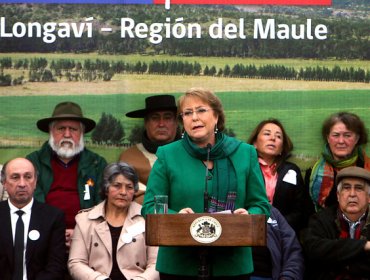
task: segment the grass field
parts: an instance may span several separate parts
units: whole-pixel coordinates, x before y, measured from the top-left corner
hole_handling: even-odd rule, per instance
[[[143,107],[145,97],[153,94],[168,93],[178,96],[190,87],[199,86],[208,88],[216,92],[222,100],[226,111],[227,127],[233,129],[239,139],[246,141],[253,128],[260,120],[271,117],[279,118],[284,124],[295,145],[294,153],[301,166],[307,164],[304,158],[314,158],[318,156],[322,147],[320,132],[321,123],[329,114],[342,110],[347,110],[360,115],[370,127],[370,84],[360,83],[271,80],[214,77],[150,75],[122,75],[114,75],[111,82],[67,82],[45,83],[28,83],[18,86],[0,88],[0,163],[15,156],[23,156],[39,147],[47,139],[47,134],[38,131],[35,124],[38,119],[50,116],[55,105],[62,101],[70,100],[81,104],[85,115],[98,121],[103,112],[110,113],[122,121],[127,138],[135,125],[141,125],[143,120],[125,118],[124,113]],[[0,54],[0,57],[11,57],[15,60],[22,58],[45,57],[49,60],[53,59],[68,58],[81,61],[88,59],[122,60],[128,62],[160,60],[170,60],[197,61],[203,65],[222,67],[226,64],[232,65],[238,63],[261,65],[266,64],[277,64],[296,67],[321,66],[360,67],[364,69],[370,69],[368,61],[354,61],[283,59],[279,60],[265,59],[217,58],[128,55],[130,56],[85,54]],[[106,157],[108,161],[116,160],[122,148],[92,148]]]
[[[233,129],[239,139],[246,141],[253,128],[260,120],[271,117],[279,118],[284,124],[295,145],[295,154],[301,156],[315,157],[319,154],[322,146],[320,134],[321,123],[329,114],[342,110],[347,110],[355,113],[362,117],[366,123],[370,124],[370,92],[366,90],[348,91],[342,90],[334,91],[316,91],[246,92],[217,92],[224,105],[227,119],[227,128]],[[143,99],[149,95],[127,94],[114,95],[107,94],[103,95],[55,96],[0,96],[0,138],[3,146],[19,146],[31,141],[38,146],[47,138],[47,134],[38,131],[35,124],[38,119],[50,116],[55,105],[59,102],[67,100],[74,101],[82,105],[85,115],[98,121],[102,112],[110,113],[121,121],[128,137],[134,125],[140,125],[143,120],[126,118],[124,114],[129,111],[143,107]],[[117,158],[119,151],[108,150],[109,158]],[[181,93],[174,93],[177,97]],[[101,152],[105,155],[105,148]],[[4,156],[0,155],[0,162]],[[117,154],[112,156],[112,152]]]

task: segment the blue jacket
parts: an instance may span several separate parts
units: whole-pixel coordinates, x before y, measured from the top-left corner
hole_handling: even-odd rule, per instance
[[[302,249],[294,231],[280,212],[276,208],[272,207],[270,217],[267,222],[267,246],[271,254],[272,268],[272,279],[286,279],[299,280],[303,279],[304,271],[304,261]]]

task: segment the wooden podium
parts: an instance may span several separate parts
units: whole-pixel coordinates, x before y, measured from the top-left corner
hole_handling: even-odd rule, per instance
[[[266,215],[247,215],[225,214],[200,213],[198,214],[148,214],[146,218],[146,244],[152,246],[266,246]],[[218,239],[212,242],[205,243],[195,240],[191,233],[191,227],[193,222],[197,219],[204,217],[211,217],[217,220],[221,224],[222,231]]]
[[[209,280],[211,276],[211,264],[209,262],[209,248],[212,246],[266,246],[266,215],[215,214],[207,213],[199,214],[148,214],[146,218],[146,244],[152,246],[199,246],[199,257],[198,280]]]

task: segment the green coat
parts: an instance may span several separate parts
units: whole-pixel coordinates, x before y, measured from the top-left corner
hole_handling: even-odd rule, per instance
[[[169,213],[176,213],[183,208],[190,207],[197,213],[203,213],[203,196],[205,185],[205,166],[201,160],[190,156],[180,140],[159,148],[157,152],[157,159],[150,174],[142,210],[143,215],[154,212],[154,194],[167,194],[169,198]],[[270,214],[270,206],[267,199],[263,178],[258,162],[256,150],[250,145],[242,143],[239,147],[230,157],[237,174],[237,196],[234,209],[245,208],[252,214]],[[228,276],[246,274],[253,272],[251,247],[213,247],[210,252],[213,276]],[[189,247],[160,247],[157,262],[156,269],[161,272],[170,274],[194,276],[198,275],[198,249]],[[213,186],[211,179],[208,186]]]
[[[78,166],[78,181],[77,183],[80,200],[81,209],[90,208],[97,204],[101,201],[99,193],[102,179],[103,171],[107,163],[105,159],[97,154],[85,148],[81,153]],[[38,177],[36,189],[33,197],[40,202],[45,202],[46,195],[48,194],[51,185],[53,181],[53,177],[51,165],[51,160],[52,150],[47,141],[45,142],[40,150],[35,151],[26,156],[36,167],[38,171]],[[91,200],[84,200],[85,183],[91,178],[94,182],[94,186],[90,187],[90,192]]]

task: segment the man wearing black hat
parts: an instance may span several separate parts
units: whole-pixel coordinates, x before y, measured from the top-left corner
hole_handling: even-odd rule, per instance
[[[303,238],[303,244],[308,261],[307,274],[307,279],[349,279],[370,279],[370,217],[369,213],[370,193],[370,172],[360,167],[353,166],[345,168],[338,172],[336,179],[338,206],[334,206],[323,209],[311,218],[308,227],[304,233]]]
[[[49,133],[49,141],[44,143],[41,149],[30,154],[27,157],[36,167],[39,172],[39,177],[34,195],[36,200],[52,205],[64,211],[66,220],[66,245],[69,246],[75,223],[75,216],[80,209],[90,208],[100,202],[99,191],[103,170],[107,163],[105,159],[89,150],[84,147],[84,134],[94,129],[96,123],[91,119],[85,118],[79,105],[72,102],[63,102],[56,105],[51,117],[41,119],[37,122],[37,126],[41,131]]]
[[[177,128],[178,127],[177,123],[176,114],[177,110],[176,103],[174,96],[168,95],[156,95],[145,98],[145,108],[126,113],[126,116],[132,118],[144,118],[144,132],[142,136],[142,141],[134,146],[124,151],[120,156],[120,160],[128,163],[134,167],[138,173],[140,182],[139,186],[139,190],[135,195],[135,201],[142,204],[148,178],[152,167],[157,158],[155,154],[158,147],[172,142],[180,138]]]

